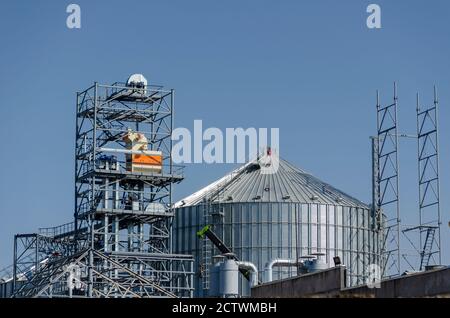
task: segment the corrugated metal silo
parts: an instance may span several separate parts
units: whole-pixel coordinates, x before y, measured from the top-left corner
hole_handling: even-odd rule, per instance
[[[333,257],[339,256],[343,264],[347,266],[349,274],[348,284],[354,285],[365,282],[369,264],[378,264],[379,260],[377,251],[378,233],[372,230],[372,214],[369,206],[281,159],[276,172],[267,174],[262,172],[262,159],[250,162],[199,191],[176,203],[176,214],[173,229],[173,245],[175,253],[193,254],[195,258],[195,295],[199,297],[207,295],[209,269],[213,256],[220,253],[207,242],[197,237],[196,232],[207,224],[212,224],[215,231],[241,260],[253,262],[258,268],[260,281],[264,278],[264,265],[276,258],[295,259],[316,253],[324,253],[324,261],[332,267]],[[296,275],[296,268],[278,267],[273,269],[273,280]],[[248,284],[242,276],[240,282],[240,291],[243,296],[250,294]]]

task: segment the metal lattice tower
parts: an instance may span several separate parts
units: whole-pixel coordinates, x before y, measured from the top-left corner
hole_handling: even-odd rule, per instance
[[[35,252],[33,276],[16,290],[16,297],[192,297],[193,258],[189,255],[175,255],[171,253],[172,185],[183,180],[182,168],[173,166],[171,154],[172,142],[174,91],[158,86],[131,86],[127,83],[116,83],[108,85],[95,84],[77,95],[75,167],[75,219],[68,229],[56,234],[55,230],[37,235],[23,250]],[[57,242],[70,247],[54,253]],[[15,258],[16,265],[20,263],[22,253]],[[42,253],[42,242],[46,243],[47,251]]]
[[[377,90],[377,143],[376,147],[378,168],[374,170],[378,172],[377,178],[375,195],[377,196],[375,212],[378,225],[383,232],[380,236],[380,249],[382,264],[381,269],[383,277],[388,277],[395,276],[400,274],[400,223],[399,176],[398,149],[397,100],[398,102],[396,82],[394,85],[394,93],[393,102],[385,106],[380,105],[379,93]]]
[[[432,106],[422,106],[420,101],[419,94],[417,94],[416,112],[417,120],[417,147],[418,169],[419,209],[419,225],[413,227],[407,228],[404,232],[416,252],[415,257],[407,259],[408,263],[413,270],[422,270],[429,265],[441,265],[441,247],[440,228],[441,224],[440,205],[439,161],[438,119],[438,100],[436,88],[434,86],[434,100]]]

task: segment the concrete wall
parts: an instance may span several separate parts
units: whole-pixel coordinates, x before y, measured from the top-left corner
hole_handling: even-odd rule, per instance
[[[341,297],[362,297],[385,298],[394,298],[431,297],[450,297],[450,268],[447,268],[431,270],[382,281],[381,288],[373,288],[371,289],[365,286],[362,287],[350,288],[342,290],[340,294]]]
[[[269,298],[323,297],[358,298],[404,298],[423,297],[450,297],[450,269],[449,267],[422,272],[403,276],[387,280],[381,282],[380,288],[370,288],[364,286],[349,288],[345,287],[345,279],[346,271],[344,265],[330,269],[297,277],[273,282],[260,285],[252,289],[252,297],[260,298],[264,297]]]
[[[274,298],[309,297],[326,297],[330,294],[338,293],[345,288],[345,277],[346,273],[345,266],[339,266],[333,268],[314,273],[307,274],[293,278],[286,279],[263,284],[256,287],[252,288],[251,297],[262,298]]]

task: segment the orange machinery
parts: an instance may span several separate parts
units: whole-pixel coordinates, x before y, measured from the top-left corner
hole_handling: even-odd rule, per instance
[[[130,128],[127,133],[123,138],[126,143],[128,150],[130,150],[130,154],[126,154],[126,166],[127,170],[132,172],[155,173],[162,173],[162,152],[160,151],[148,150],[148,141],[144,134],[135,132],[133,132]]]

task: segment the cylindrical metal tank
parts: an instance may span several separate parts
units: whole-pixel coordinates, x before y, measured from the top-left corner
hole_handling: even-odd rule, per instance
[[[208,296],[213,297],[219,297],[220,287],[220,269],[221,263],[222,262],[218,261],[211,267],[210,274],[210,283]]]
[[[195,233],[207,224],[213,224],[213,230],[225,243],[240,260],[252,262],[260,269],[264,269],[265,264],[276,258],[295,259],[316,253],[324,253],[323,262],[333,267],[333,257],[339,256],[348,271],[348,285],[354,285],[365,282],[370,264],[379,264],[378,232],[374,230],[372,212],[369,206],[305,172],[280,159],[278,170],[272,174],[263,174],[258,167],[258,161],[247,164],[201,190],[176,203],[173,230],[173,252],[178,253],[194,254],[195,261],[194,295],[198,297],[208,296],[201,281],[209,278],[208,268],[213,262],[208,260],[208,255],[218,255],[218,250],[213,248],[205,254],[209,244],[206,238],[198,238]],[[273,280],[290,277],[297,274],[295,267],[278,267],[273,270]],[[248,283],[241,274],[239,280],[239,291],[242,296],[250,295]],[[259,271],[260,282],[265,276],[264,271]]]
[[[303,263],[303,270],[302,272],[306,273],[310,273],[315,272],[329,268],[329,265],[322,260],[320,259],[310,259],[312,260],[308,260]]]
[[[220,268],[219,273],[220,273],[219,292],[220,297],[228,298],[233,297],[237,297],[239,294],[239,269],[238,265],[235,260],[231,259],[227,259],[220,264]]]

